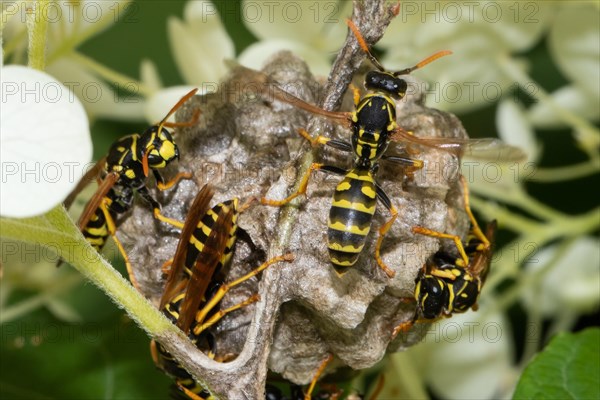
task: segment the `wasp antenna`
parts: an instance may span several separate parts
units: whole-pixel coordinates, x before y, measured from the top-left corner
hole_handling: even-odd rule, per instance
[[[359,45],[366,54],[369,59],[375,66],[375,67],[381,71],[385,71],[385,69],[370,51],[368,46],[364,38],[352,20],[346,18],[346,22],[348,26],[353,33],[357,40]]]
[[[189,92],[178,101],[172,108],[164,118],[160,122],[158,125],[159,127],[158,131],[159,133],[162,129],[164,125],[170,116],[174,114],[177,110],[179,108],[198,91],[198,87]]]
[[[393,73],[394,76],[406,75],[409,74],[415,70],[421,68],[430,63],[444,56],[452,54],[452,51],[448,50],[445,50],[437,52],[416,64],[415,66],[398,71]]]

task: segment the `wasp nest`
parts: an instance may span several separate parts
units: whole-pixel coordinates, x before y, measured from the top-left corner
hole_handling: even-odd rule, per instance
[[[355,369],[368,368],[383,358],[386,353],[405,349],[421,341],[423,329],[416,329],[392,341],[391,334],[395,325],[412,317],[415,305],[402,299],[413,297],[415,277],[427,258],[440,248],[440,240],[411,233],[411,227],[418,225],[435,230],[465,234],[468,229],[458,178],[458,160],[449,153],[432,149],[420,149],[412,156],[424,161],[425,168],[408,175],[396,165],[382,161],[378,181],[400,213],[382,244],[383,260],[397,273],[392,280],[379,268],[374,257],[377,230],[391,215],[380,203],[365,247],[356,265],[342,277],[337,276],[329,261],[327,247],[327,221],[333,192],[341,177],[320,172],[313,172],[306,195],[293,205],[281,208],[255,204],[240,216],[239,223],[262,254],[253,254],[249,244],[238,239],[229,278],[234,280],[268,258],[288,252],[295,254],[294,262],[273,265],[259,276],[233,289],[223,300],[223,307],[235,304],[258,292],[261,301],[228,315],[214,328],[218,355],[224,358],[238,357],[231,362],[217,363],[190,350],[191,344],[180,344],[178,354],[184,365],[222,398],[261,398],[267,368],[298,384],[308,383],[323,359],[332,352],[337,360],[330,368],[343,365]],[[257,89],[259,73],[235,67],[216,93],[194,97],[176,114],[179,121],[189,120],[196,109],[202,109],[200,120],[196,126],[179,130],[175,135],[182,155],[175,169],[193,172],[193,179],[182,182],[169,191],[156,194],[165,215],[183,220],[188,206],[203,184],[209,182],[215,186],[216,194],[212,204],[235,197],[245,200],[253,196],[281,199],[289,195],[312,159],[345,168],[351,166],[353,154],[328,149],[315,150],[296,132],[301,127],[349,142],[351,132],[270,97],[268,90]],[[118,234],[129,247],[137,279],[146,296],[155,301],[160,297],[164,283],[160,265],[174,254],[179,232],[154,220],[147,208],[137,206]],[[289,53],[281,53],[267,62],[261,73],[270,81],[312,104],[326,103],[335,85],[325,88],[314,79],[303,62]],[[424,106],[424,96],[415,88],[398,105],[398,124],[418,136],[465,137],[464,129],[456,117]],[[177,340],[172,338],[161,338],[162,343]],[[355,44],[354,55],[362,57]],[[401,148],[403,152],[416,150]]]

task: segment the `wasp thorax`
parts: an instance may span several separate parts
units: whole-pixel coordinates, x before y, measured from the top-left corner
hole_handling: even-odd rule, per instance
[[[366,74],[365,81],[365,88],[372,90],[377,90],[382,91],[389,95],[399,98],[403,98],[405,96],[407,89],[407,85],[406,81],[393,75],[388,72],[374,71],[370,71]]]

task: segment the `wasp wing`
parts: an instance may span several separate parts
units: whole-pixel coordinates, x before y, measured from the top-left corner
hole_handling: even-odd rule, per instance
[[[66,198],[63,203],[65,208],[69,209],[77,196],[88,184],[97,178],[99,178],[102,171],[106,162],[106,157],[102,157],[91,169],[90,168],[78,183],[71,193]]]
[[[172,263],[170,272],[160,304],[160,309],[163,309],[166,304],[170,301],[175,294],[179,293],[179,288],[178,284],[180,281],[186,258],[188,246],[190,246],[190,240],[199,222],[209,209],[209,204],[215,192],[210,184],[206,184],[198,193],[191,206],[186,218],[180,237]]]
[[[221,209],[209,236],[204,245],[202,252],[199,254],[192,271],[192,275],[187,286],[184,298],[181,303],[177,325],[182,331],[187,333],[189,329],[201,302],[205,295],[207,287],[211,281],[215,270],[222,258],[226,248],[233,225],[233,210],[229,209],[228,211]]]
[[[490,267],[493,252],[494,248],[495,238],[497,227],[497,221],[493,220],[487,225],[485,235],[490,242],[490,246],[482,251],[477,253],[472,261],[469,266],[470,273],[474,276],[480,277],[482,284],[486,280]]]
[[[427,147],[439,149],[447,151],[461,157],[467,157],[492,161],[509,163],[510,162],[523,162],[527,159],[527,155],[519,148],[514,146],[509,145],[498,139],[494,138],[471,139],[465,138],[421,137],[413,135],[402,129],[398,129],[391,134],[391,140],[400,143],[421,145]]]
[[[302,110],[328,118],[346,127],[350,127],[351,113],[343,112],[328,111],[307,102],[297,97],[283,89],[278,83],[269,78],[266,74],[243,66],[229,59],[226,64],[232,69],[236,69],[243,72],[253,84],[257,85],[256,90],[268,101],[278,100],[296,107]]]
[[[78,221],[78,226],[80,230],[83,230],[87,225],[100,206],[103,200],[112,187],[113,187],[119,178],[119,174],[112,172],[107,174],[95,193],[86,205]]]

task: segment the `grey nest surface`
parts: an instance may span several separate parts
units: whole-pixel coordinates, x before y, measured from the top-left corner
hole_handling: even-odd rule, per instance
[[[407,152],[424,161],[424,168],[409,176],[397,165],[382,160],[377,180],[399,211],[398,218],[382,243],[383,260],[397,273],[392,280],[380,269],[373,256],[379,229],[391,215],[380,202],[366,245],[356,265],[340,278],[329,262],[327,247],[327,222],[333,192],[341,177],[320,172],[313,173],[305,195],[286,208],[263,206],[258,201],[240,216],[239,223],[263,254],[252,254],[251,246],[239,239],[236,246],[229,276],[232,280],[251,270],[267,258],[290,252],[296,257],[292,263],[279,263],[228,293],[222,307],[233,305],[258,292],[261,298],[259,302],[228,315],[214,328],[218,355],[236,355],[238,359],[218,367],[212,360],[198,358],[199,369],[194,372],[207,374],[208,383],[220,373],[224,385],[233,383],[236,375],[251,374],[263,387],[266,371],[261,363],[290,381],[300,384],[309,382],[321,362],[330,353],[335,354],[335,362],[328,371],[340,366],[362,369],[372,366],[390,352],[400,351],[419,342],[425,331],[419,326],[392,341],[391,333],[395,325],[412,317],[416,304],[405,299],[413,297],[416,276],[426,259],[442,247],[451,248],[452,243],[412,233],[411,228],[416,225],[464,236],[469,228],[459,183],[459,160],[453,154],[429,148],[407,148],[401,144],[391,144],[390,151]],[[178,171],[191,171],[194,178],[182,182],[167,192],[155,192],[166,216],[183,220],[191,202],[204,183],[211,182],[216,192],[213,203],[237,197],[243,202],[253,196],[281,200],[291,193],[312,160],[345,168],[351,166],[354,155],[329,148],[314,148],[297,133],[298,129],[310,127],[312,136],[318,133],[349,142],[351,131],[279,101],[255,88],[261,74],[242,68],[234,68],[215,93],[193,97],[177,114],[177,121],[189,120],[197,108],[202,112],[196,126],[177,130],[175,134],[182,158],[164,173],[169,177]],[[143,294],[156,303],[165,285],[160,266],[174,254],[180,232],[155,220],[147,207],[139,206],[123,224],[118,234],[129,250]],[[418,136],[465,138],[466,134],[457,117],[424,106],[424,95],[417,90],[423,85],[411,85],[407,96],[397,104],[398,125]],[[269,60],[262,71],[271,82],[312,104],[320,104],[324,87],[311,75],[305,63],[289,53],[283,52]],[[353,108],[350,90],[344,97],[342,108],[347,111]],[[220,394],[232,396],[228,388]],[[356,76],[356,84],[360,86],[361,76]]]

